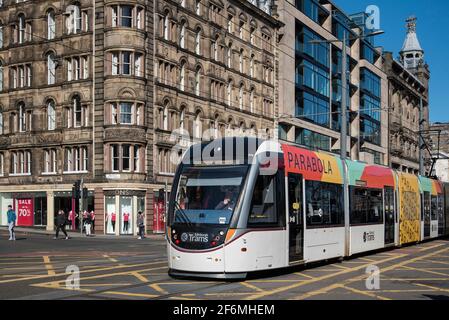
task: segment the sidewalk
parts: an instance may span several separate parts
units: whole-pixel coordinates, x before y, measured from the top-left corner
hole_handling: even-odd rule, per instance
[[[40,234],[47,235],[52,237],[55,235],[55,231],[48,231],[45,229],[21,227],[15,227],[15,231],[18,233],[31,234]],[[88,238],[93,239],[97,238],[102,239],[135,239],[138,237],[131,235],[124,235],[120,236],[99,234],[94,234]],[[165,241],[165,234],[147,234],[145,237],[152,240]],[[87,238],[85,234],[81,235],[79,231],[66,230],[70,238]],[[8,231],[8,227],[4,226],[0,226],[0,230]],[[60,231],[60,236],[63,235]]]

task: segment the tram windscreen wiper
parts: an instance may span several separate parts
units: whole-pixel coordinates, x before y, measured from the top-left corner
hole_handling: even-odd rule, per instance
[[[175,222],[176,220],[176,214],[180,213],[180,217],[182,218],[183,222],[190,226],[192,225],[192,224],[191,220],[190,220],[185,212],[181,207],[178,201],[176,200],[174,200],[174,202],[177,212],[176,210],[175,217]]]

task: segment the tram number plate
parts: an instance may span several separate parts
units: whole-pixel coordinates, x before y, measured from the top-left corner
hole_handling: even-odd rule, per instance
[[[207,243],[209,240],[209,235],[206,233],[182,233],[181,236],[181,241],[186,242],[194,242]]]

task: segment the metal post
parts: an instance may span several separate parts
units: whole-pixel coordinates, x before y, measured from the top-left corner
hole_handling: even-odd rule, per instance
[[[419,120],[419,174],[424,177],[424,162],[422,148],[424,142],[422,137],[424,128],[423,127],[423,101],[422,97],[420,97],[420,101]]]
[[[83,206],[83,196],[84,198],[83,191],[83,179],[81,179],[80,186],[80,191],[79,208],[79,214],[80,228],[80,232],[82,236],[83,230],[83,211],[84,213]]]
[[[347,57],[346,38],[346,34],[343,34],[342,51],[342,68],[341,77],[342,87],[341,110],[341,129],[340,144],[341,158],[343,162],[343,179],[344,211],[345,233],[345,255],[349,257],[350,249],[350,235],[349,212],[349,195],[347,173],[347,169],[345,161],[347,156],[347,114],[346,110],[347,100],[346,92],[347,82]]]

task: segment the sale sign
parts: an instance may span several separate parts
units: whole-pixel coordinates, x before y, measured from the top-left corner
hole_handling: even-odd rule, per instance
[[[30,199],[17,199],[17,225],[20,226],[33,226],[34,222],[33,209],[33,199],[29,198]]]
[[[165,210],[164,201],[160,201],[157,197],[154,198],[153,211],[153,232],[156,233],[164,233],[165,231]]]

